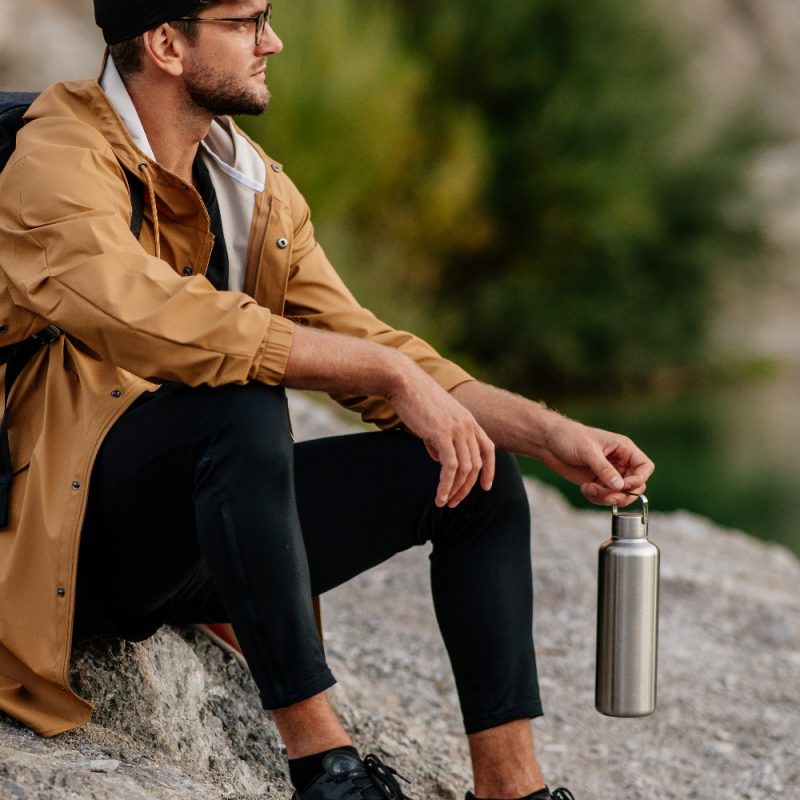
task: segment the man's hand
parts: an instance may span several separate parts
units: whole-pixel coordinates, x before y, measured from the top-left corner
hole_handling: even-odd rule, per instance
[[[564,417],[535,402],[488,385],[472,381],[459,385],[452,392],[453,396],[468,408],[499,448],[536,457],[561,476],[579,485],[584,496],[594,504],[626,506],[635,500],[629,493],[640,494],[645,491],[647,481],[654,469],[653,462],[627,437],[587,426]]]
[[[398,391],[388,393],[387,398],[405,425],[422,439],[431,457],[442,465],[435,505],[454,507],[463,500],[474,486],[480,474],[482,489],[489,490],[494,479],[495,463],[495,449],[493,443],[468,410],[420,369],[413,365]]]
[[[584,496],[592,502],[605,505],[626,506],[635,499],[631,494],[642,494],[645,490],[647,480],[655,469],[652,461],[627,437],[596,428],[592,428],[556,415],[546,432],[544,442],[538,453],[540,460],[561,476],[579,485]]]

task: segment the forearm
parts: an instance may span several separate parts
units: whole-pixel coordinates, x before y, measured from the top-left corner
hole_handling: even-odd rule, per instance
[[[550,433],[554,427],[564,422],[564,417],[549,409],[545,405],[490,385],[470,380],[454,388],[450,393],[470,411],[498,448],[509,451],[541,458]]]
[[[294,336],[282,383],[290,388],[335,392],[354,392],[389,397],[403,386],[410,372],[417,368],[409,358],[396,350],[361,339],[297,325]]]
[[[473,381],[456,386],[450,394],[470,411],[498,448],[536,457],[564,478],[580,485],[585,496],[593,502],[609,505],[624,505],[632,501],[629,493],[641,493],[654,469],[652,462],[628,437],[584,425],[548,409],[543,405],[494,387]]]

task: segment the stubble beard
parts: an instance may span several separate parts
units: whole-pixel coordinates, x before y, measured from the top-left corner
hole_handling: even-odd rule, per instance
[[[234,115],[250,115],[257,116],[263,113],[272,97],[266,86],[260,91],[243,85],[231,76],[222,73],[211,67],[205,67],[186,77],[185,84],[188,95],[194,106],[215,116]]]

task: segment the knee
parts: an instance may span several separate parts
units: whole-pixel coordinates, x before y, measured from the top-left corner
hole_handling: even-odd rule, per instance
[[[205,406],[210,420],[208,446],[214,452],[228,454],[252,468],[262,470],[267,466],[271,470],[288,471],[292,469],[293,445],[285,393],[281,387],[270,387],[256,382],[244,385],[230,385],[206,390],[207,396]]]
[[[492,488],[488,495],[492,502],[510,513],[522,515],[528,519],[530,512],[527,495],[517,461],[514,455],[505,451],[497,451],[495,477]]]
[[[480,495],[480,513],[485,519],[492,536],[495,540],[502,538],[509,546],[512,541],[524,548],[529,548],[531,522],[530,507],[521,474],[515,457],[507,452],[499,450],[496,454],[496,470],[492,488],[488,493],[478,488]]]
[[[518,557],[527,559],[530,545],[530,510],[522,478],[514,456],[506,452],[497,451],[495,475],[491,490],[485,491],[478,483],[461,504],[454,509],[445,509],[434,517],[433,533],[430,538],[434,545],[434,552],[443,553],[451,547],[465,545],[488,546],[491,553],[497,550],[516,553]]]

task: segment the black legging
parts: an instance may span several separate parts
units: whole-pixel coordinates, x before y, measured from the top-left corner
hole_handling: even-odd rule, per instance
[[[329,688],[334,683],[316,631],[311,599],[409,547],[431,541],[431,581],[436,614],[452,664],[467,733],[541,714],[532,633],[532,601],[528,504],[514,458],[498,452],[497,475],[490,493],[477,488],[455,509],[438,509],[433,502],[440,469],[416,438],[399,432],[356,434],[293,444],[284,391],[255,383],[210,389],[170,384],[142,396],[114,426],[102,446],[93,471],[79,560],[75,639],[106,633],[140,641],[166,623],[231,622],[267,709],[283,708]]]

